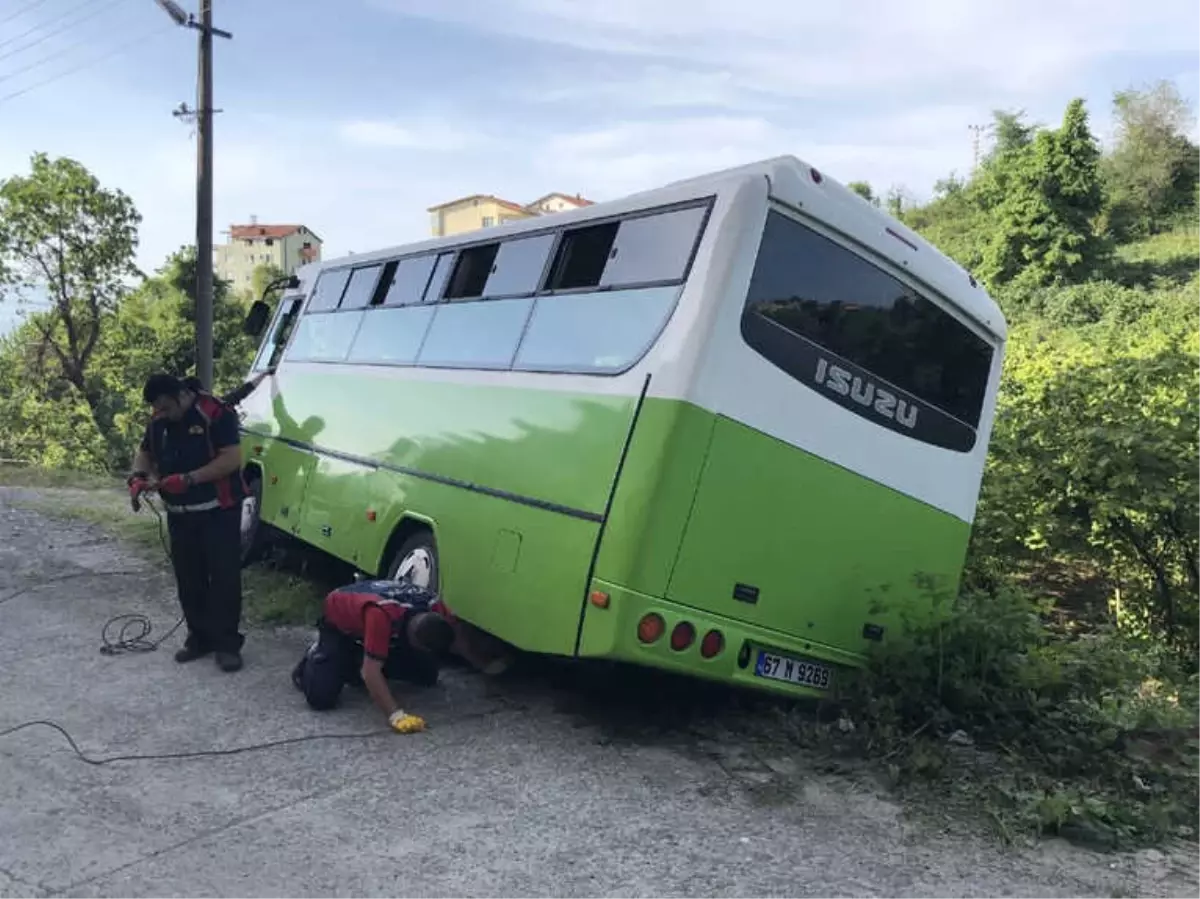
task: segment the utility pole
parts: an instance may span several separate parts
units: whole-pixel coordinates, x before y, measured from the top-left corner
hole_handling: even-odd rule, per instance
[[[973,159],[972,172],[978,168],[980,157],[980,147],[982,134],[989,130],[990,126],[977,124],[967,126],[972,133],[972,149]]]
[[[212,0],[200,0],[201,20],[199,35],[199,56],[198,89],[196,238],[197,250],[196,339],[197,376],[206,389],[216,390],[213,380],[213,267],[212,227],[213,180],[212,101]]]
[[[232,33],[214,28],[212,21],[212,0],[200,0],[200,21],[184,12],[174,0],[155,0],[178,25],[198,30],[198,72],[196,122],[197,126],[196,255],[195,339],[196,343],[197,376],[206,389],[213,389],[213,234],[212,211],[213,185],[213,151],[212,128],[213,119],[212,40],[214,34],[230,40]]]

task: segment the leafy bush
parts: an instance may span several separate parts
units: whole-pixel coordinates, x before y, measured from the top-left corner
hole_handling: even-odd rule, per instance
[[[1195,835],[1197,822],[1196,731],[1197,682],[1181,671],[1174,656],[1153,641],[1130,637],[1112,629],[1080,631],[1051,624],[1049,603],[1009,587],[994,593],[967,590],[957,597],[933,596],[931,617],[910,618],[899,637],[876,651],[867,670],[849,684],[845,702],[859,748],[891,761],[895,778],[953,776],[955,746],[968,744],[991,758],[986,776],[969,787],[1005,832],[1051,832],[1113,845],[1159,840],[1166,836]]]

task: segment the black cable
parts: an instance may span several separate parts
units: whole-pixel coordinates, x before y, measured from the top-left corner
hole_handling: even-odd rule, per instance
[[[76,756],[83,762],[91,766],[99,767],[119,762],[182,760],[231,756],[302,743],[329,740],[367,739],[384,736],[396,737],[396,733],[389,727],[369,731],[315,734],[271,740],[223,749],[202,750],[162,753],[133,754],[93,757],[84,752],[66,728],[52,720],[39,719],[24,722],[0,731],[0,738],[34,727],[43,727],[54,730],[65,739]],[[511,702],[501,697],[496,697],[504,708],[483,710],[458,715],[443,723],[446,725],[489,716],[505,710],[528,711],[523,704]]]
[[[20,97],[30,92],[107,60],[137,45],[143,44],[150,39],[176,27],[171,22],[141,34],[127,42],[115,46],[106,53],[83,62],[78,65],[61,71],[48,77],[5,95],[0,96],[0,105]]]
[[[300,743],[323,740],[362,739],[395,734],[390,728],[354,733],[319,734],[273,740],[225,749],[107,756],[98,758],[90,756],[82,750],[68,731],[57,722],[39,719],[25,722],[0,731],[0,738],[34,727],[45,727],[56,731],[66,740],[77,757],[86,764],[98,767],[118,762],[168,760],[180,760],[207,757],[218,757],[235,755]]]
[[[146,575],[144,571],[115,571],[109,572],[87,571],[81,571],[52,578],[18,589],[7,595],[0,598],[0,605],[21,596],[48,585],[70,580],[85,578],[123,576],[137,577]]]
[[[70,9],[57,20],[52,19],[48,24],[52,24],[56,21],[63,21],[67,23],[25,45],[6,52],[0,55],[0,60],[23,52],[42,43],[46,40],[94,17],[105,10],[126,0],[111,0],[106,4],[96,5],[96,0],[84,0],[80,4]],[[19,41],[45,28],[45,24],[36,26],[16,36],[0,41],[0,47]],[[72,14],[90,6],[92,11],[71,19]]]
[[[153,627],[149,617],[140,613],[123,613],[109,618],[102,627],[100,653],[107,655],[115,655],[127,652],[145,652],[154,651],[181,627],[185,619],[182,614],[172,627],[156,641],[148,639]],[[128,576],[132,577],[145,576],[145,571],[117,571],[109,572],[81,571],[55,577],[16,590],[0,599],[1,604],[48,585],[74,579],[99,577]],[[159,542],[169,563],[171,557],[163,513],[149,496],[143,495],[139,501],[148,506],[156,516]]]
[[[182,614],[172,627],[157,640],[148,640],[153,625],[147,615],[139,613],[124,613],[109,618],[102,627],[100,653],[107,655],[115,655],[128,652],[153,652],[181,627],[186,617]],[[149,507],[156,517],[159,541],[168,562],[171,563],[171,553],[166,533],[163,513],[149,495],[143,494],[138,500]],[[118,628],[114,639],[111,634],[114,628]]]

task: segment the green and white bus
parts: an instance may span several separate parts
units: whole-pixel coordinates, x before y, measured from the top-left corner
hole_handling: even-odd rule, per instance
[[[244,517],[249,542],[261,521],[379,577],[410,579],[437,589],[457,616],[523,650],[578,658],[619,660],[791,695],[828,693],[842,667],[861,665],[870,646],[892,632],[879,600],[918,602],[923,577],[958,584],[986,457],[1007,331],[1000,309],[970,275],[905,226],[806,163],[784,156],[574,211],[306,266],[282,296],[253,370],[275,370],[244,404],[243,447],[254,496]]]

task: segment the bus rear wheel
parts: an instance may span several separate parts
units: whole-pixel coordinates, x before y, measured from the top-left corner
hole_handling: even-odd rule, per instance
[[[401,545],[392,558],[387,569],[386,576],[387,580],[406,581],[435,593],[438,591],[439,577],[438,559],[436,545],[431,532],[423,530],[409,536]]]

